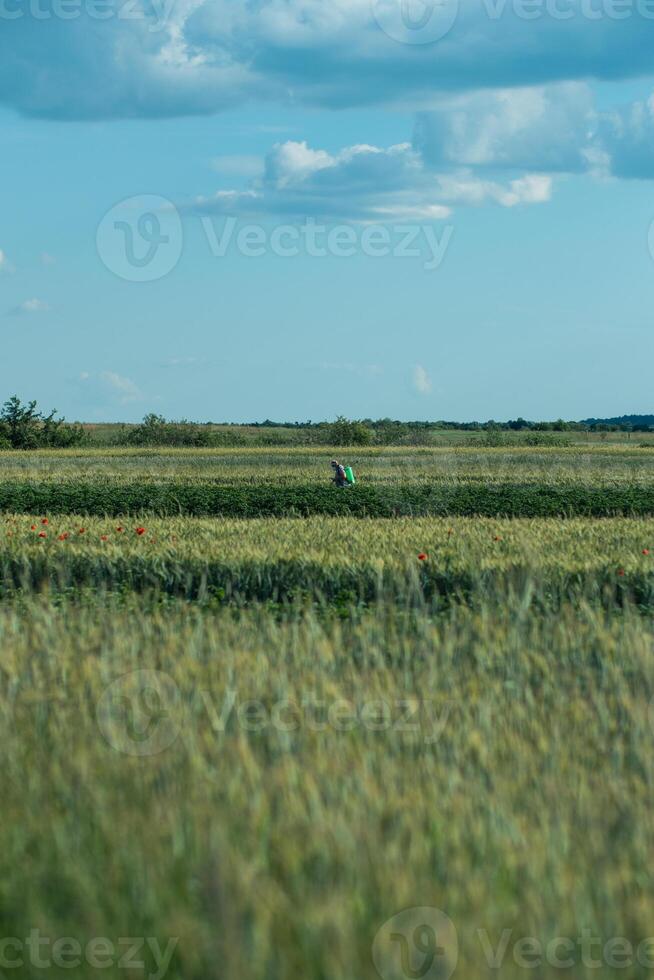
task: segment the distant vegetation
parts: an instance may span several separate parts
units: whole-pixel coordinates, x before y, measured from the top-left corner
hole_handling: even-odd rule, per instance
[[[570,445],[575,439],[596,433],[605,438],[608,433],[654,433],[654,415],[632,415],[609,419],[589,419],[579,422],[562,420],[533,422],[520,417],[505,422],[401,421],[388,418],[351,420],[339,415],[334,422],[276,422],[269,419],[247,424],[199,423],[183,419],[175,421],[154,413],[148,413],[140,424],[70,424],[52,412],[48,416],[39,411],[35,400],[24,405],[16,395],[5,402],[0,415],[0,449],[28,449],[78,446],[86,443],[105,446],[227,448],[291,446],[427,446],[451,443],[459,434],[467,445],[484,447]]]
[[[0,449],[20,449],[25,450],[41,448],[60,448],[83,444],[87,437],[81,426],[67,424],[64,419],[56,418],[56,409],[48,415],[39,412],[35,400],[24,406],[17,397],[13,396],[5,402],[0,412]]]
[[[581,423],[591,429],[600,429],[606,431],[612,430],[645,432],[654,431],[654,415],[623,415],[625,416],[602,419],[588,419]]]

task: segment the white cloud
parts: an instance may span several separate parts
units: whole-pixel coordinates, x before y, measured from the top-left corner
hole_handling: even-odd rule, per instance
[[[414,142],[428,165],[438,168],[446,165],[496,169],[513,168],[530,171],[550,172],[573,172],[585,170],[584,148],[592,141],[597,127],[597,117],[590,88],[581,82],[544,87],[505,89],[461,95],[445,100],[434,111],[418,113]]]
[[[13,266],[10,262],[4,250],[0,249],[0,274],[4,273],[7,274],[11,273],[15,271]]]
[[[121,404],[125,404],[137,401],[143,400],[144,396],[135,382],[128,378],[111,371],[105,371],[100,375],[101,379],[112,391],[118,395]]]
[[[432,391],[432,385],[430,377],[426,369],[422,365],[418,364],[414,370],[413,381],[413,385],[418,394],[427,395]]]
[[[521,178],[511,181],[506,203],[507,207],[516,204],[533,204],[544,203],[550,200],[552,191],[552,180],[550,176],[538,174],[528,174]]]
[[[13,315],[31,315],[48,312],[50,310],[50,306],[43,301],[37,298],[33,298],[25,301],[13,308],[10,312]]]
[[[287,141],[281,144],[277,144],[266,160],[266,176],[267,182],[276,188],[280,189],[301,183],[320,171],[337,166],[338,160],[323,150],[313,150],[304,142]]]
[[[439,173],[445,168],[464,167],[477,174],[517,170],[528,171],[509,191],[502,203],[538,203],[549,198],[551,190],[540,176],[561,173],[583,173],[599,177],[654,179],[654,97],[608,110],[597,108],[590,86],[576,82],[555,85],[461,94],[443,101],[437,108],[417,115],[413,144],[428,167]]]
[[[425,165],[421,154],[407,142],[384,148],[363,144],[347,147],[335,154],[313,149],[306,144],[290,141],[274,146],[268,155],[263,179],[254,181],[246,191],[220,190],[211,198],[198,198],[192,208],[198,212],[248,216],[268,215],[341,219],[356,222],[431,222],[448,218],[453,204],[478,205],[489,201],[508,208],[521,203],[539,203],[549,198],[552,184],[550,176],[533,174],[503,182],[476,176],[470,168],[438,174]]]
[[[547,175],[532,174],[509,181],[506,185],[479,177],[472,171],[468,169],[449,174],[445,174],[437,176],[437,184],[443,199],[455,204],[480,205],[490,201],[505,207],[513,207],[519,204],[538,204],[550,200],[552,189],[552,178]]]
[[[43,252],[40,257],[43,265],[47,267],[52,266],[56,264],[56,258],[47,252]]]

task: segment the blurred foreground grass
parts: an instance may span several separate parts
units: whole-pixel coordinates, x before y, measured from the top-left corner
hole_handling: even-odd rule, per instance
[[[376,976],[371,957],[374,937],[385,921],[407,907],[437,907],[453,921],[459,945],[457,977],[556,977],[562,971],[550,962],[528,971],[516,961],[515,941],[529,935],[545,945],[556,936],[577,940],[587,929],[602,942],[592,950],[599,972],[575,944],[570,975],[640,977],[651,972],[637,963],[636,948],[654,933],[653,831],[654,745],[650,700],[654,692],[654,624],[628,607],[607,612],[583,603],[535,615],[524,602],[452,607],[438,616],[385,604],[342,620],[300,609],[280,619],[263,609],[218,612],[184,603],[91,598],[74,604],[34,597],[0,605],[0,766],[3,776],[0,840],[0,934],[4,937],[74,937],[83,949],[95,937],[155,937],[163,950],[176,939],[166,976],[188,980],[288,980],[365,980]],[[631,968],[617,968],[603,946],[617,936],[634,943]],[[381,949],[385,980],[405,977],[397,942]],[[126,970],[105,956],[104,977],[158,975],[151,955],[144,970]],[[83,960],[81,966],[47,970],[51,976],[93,976],[96,970]],[[486,958],[502,942],[503,930],[511,930],[499,972]],[[437,977],[448,976],[455,952],[450,936]],[[25,966],[4,975],[43,976],[25,955]],[[407,933],[414,968],[424,962]]]

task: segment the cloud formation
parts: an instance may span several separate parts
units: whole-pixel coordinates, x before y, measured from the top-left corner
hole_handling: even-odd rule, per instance
[[[407,143],[384,148],[368,145],[352,145],[333,155],[319,149],[313,149],[304,142],[289,141],[275,146],[266,158],[264,178],[253,182],[247,191],[220,190],[212,198],[198,198],[193,206],[194,210],[206,214],[264,216],[270,214],[295,218],[307,216],[349,221],[433,221],[448,218],[454,205],[493,202],[506,207],[544,202],[550,198],[552,180],[546,175],[533,174],[501,181],[478,177],[468,168],[460,168],[452,172],[438,173],[426,166],[423,155]]]
[[[566,83],[555,86],[484,91],[446,99],[434,111],[418,113],[413,141],[428,166],[467,166],[486,170],[514,168],[530,171],[576,173],[588,168],[587,151],[596,137],[597,121],[591,89],[584,83]]]
[[[0,35],[0,101],[32,116],[66,119],[161,117],[215,113],[248,103],[340,108],[382,104],[417,110],[412,141],[387,147],[355,144],[333,153],[298,138],[275,145],[262,163],[253,157],[217,156],[212,165],[226,185],[193,205],[199,212],[247,216],[307,216],[365,222],[442,220],[457,206],[491,203],[505,207],[542,203],[550,199],[555,178],[562,174],[591,174],[624,178],[654,179],[654,100],[598,111],[588,79],[613,80],[654,74],[654,0],[442,0],[447,5],[458,4],[458,15],[444,37],[430,44],[399,43],[385,21],[375,17],[375,1],[391,11],[401,0],[218,0],[128,0],[110,0],[110,17],[100,20],[92,14],[94,0],[76,0],[79,16],[64,20],[54,14],[59,0],[39,0],[40,18],[31,15],[28,0],[11,0],[19,16],[5,20]],[[228,185],[237,174],[250,179],[245,190]],[[431,0],[413,0],[428,12]]]
[[[445,92],[521,87],[585,79],[611,80],[646,76],[654,68],[654,50],[651,43],[654,9],[648,0],[613,0],[531,0],[461,0],[453,28],[436,43],[401,44],[375,18],[372,0],[254,0],[247,4],[226,0],[116,0],[102,7],[107,19],[98,19],[92,0],[73,0],[66,20],[57,15],[57,0],[39,0],[39,19],[31,14],[28,0],[11,0],[12,19],[4,18],[0,41],[0,101],[30,115],[71,119],[154,117],[213,113],[251,101],[336,108],[413,102],[427,104]]]
[[[597,109],[591,88],[585,83],[568,83],[554,86],[479,92],[446,100],[435,110],[418,113],[413,142],[428,167],[439,168],[450,166],[469,166],[479,172],[517,169],[532,171],[536,169],[551,174],[595,173],[622,178],[654,179],[654,97],[607,111]]]
[[[414,387],[417,392],[422,395],[427,395],[431,393],[432,387],[431,380],[427,371],[422,365],[418,364],[414,369],[413,384]]]
[[[128,378],[111,371],[104,371],[100,376],[101,380],[112,392],[118,396],[120,404],[127,404],[143,400],[144,396],[142,392],[136,383]]]
[[[592,88],[582,81],[555,85],[479,91],[440,98],[432,109],[417,113],[412,141],[384,148],[367,144],[351,145],[334,154],[295,140],[274,145],[262,165],[263,175],[252,180],[246,190],[219,189],[213,197],[197,199],[193,208],[201,213],[246,216],[306,216],[357,221],[428,221],[446,219],[456,206],[492,203],[505,207],[548,202],[557,176],[586,174],[604,177],[654,179],[654,98],[609,110],[598,110]]]

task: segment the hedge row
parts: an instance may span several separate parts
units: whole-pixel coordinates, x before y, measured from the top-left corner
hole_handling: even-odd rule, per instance
[[[428,516],[548,517],[654,516],[654,486],[627,485],[609,488],[575,484],[546,485],[513,483],[481,484],[412,484],[381,486],[359,486],[341,490],[332,486],[304,484],[290,487],[271,484],[228,486],[210,482],[94,481],[0,481],[0,510],[17,513],[82,514],[94,516],[108,516],[150,514],[162,516],[217,516],[243,518],[324,515],[347,515],[357,517]]]

